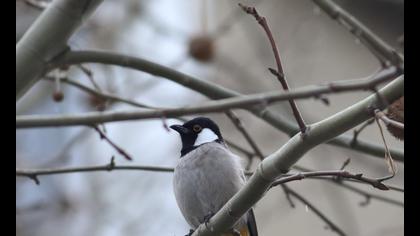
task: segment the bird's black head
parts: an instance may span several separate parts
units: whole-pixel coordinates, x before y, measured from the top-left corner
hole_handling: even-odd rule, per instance
[[[182,125],[173,125],[169,127],[173,129],[179,133],[181,137],[182,143],[181,157],[185,155],[199,146],[205,143],[216,141],[216,142],[223,143],[224,141],[219,129],[216,123],[210,119],[205,117],[197,117],[187,122]]]

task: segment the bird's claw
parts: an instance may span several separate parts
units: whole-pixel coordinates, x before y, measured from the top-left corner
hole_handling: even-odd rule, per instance
[[[214,216],[214,213],[213,212],[209,212],[205,217],[204,215],[204,221],[206,228],[207,226],[207,225],[212,217]]]
[[[236,236],[241,236],[241,234],[238,230],[234,229],[232,229],[232,234]]]
[[[192,229],[190,229],[189,233],[184,236],[191,236],[194,232],[194,230]]]

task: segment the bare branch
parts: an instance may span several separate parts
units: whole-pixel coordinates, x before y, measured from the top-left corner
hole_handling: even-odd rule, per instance
[[[255,17],[257,21],[263,28],[268,38],[273,51],[277,67],[277,71],[273,69],[269,68],[270,71],[275,75],[285,91],[289,91],[289,87],[286,80],[281,61],[278,49],[275,41],[267,22],[266,18],[259,15],[255,7],[251,7],[245,6],[239,2],[239,6],[247,13]],[[302,134],[305,134],[307,128],[305,123],[300,112],[299,111],[295,102],[293,99],[289,99],[289,102],[292,109],[293,114],[297,122],[299,127]]]
[[[358,136],[366,127],[374,122],[374,118],[372,118],[363,123],[361,127],[353,130],[353,138],[351,142],[351,145],[355,145],[356,144],[358,140],[357,141]]]
[[[324,214],[316,207],[306,199],[299,194],[295,191],[289,188],[288,189],[288,193],[292,195],[300,201],[309,208],[319,217],[328,225],[331,230],[337,233],[342,236],[343,236],[347,235],[334,223]]]
[[[350,163],[351,159],[349,158],[347,158],[343,163],[341,167],[340,166],[340,170],[344,170],[346,166],[347,167]]]
[[[50,2],[42,0],[24,0],[24,2],[30,6],[31,6],[39,10],[43,10],[49,6],[50,4]]]
[[[149,109],[159,109],[159,108],[147,105],[143,103],[141,103],[115,95],[103,92],[100,92],[94,89],[88,87],[76,81],[68,79],[69,78],[64,78],[60,81],[67,84],[68,84],[80,89],[81,90],[88,93],[101,98],[110,100],[115,102],[119,102],[123,103],[137,107]],[[237,144],[227,138],[225,138],[225,142],[231,147],[247,156],[249,158],[253,158],[251,157],[256,156],[256,154],[249,151]],[[52,81],[55,79],[51,77],[46,77],[47,80]],[[184,122],[188,120],[181,118],[176,118]]]
[[[120,147],[116,144],[103,132],[97,127],[99,126],[93,125],[92,128],[96,130],[99,134],[101,139],[103,139],[107,141],[115,150],[128,160],[133,160],[133,159],[124,149]]]
[[[375,112],[375,116],[379,119],[381,119],[387,126],[390,125],[400,129],[404,130],[404,124],[400,122],[393,120],[389,118],[381,111],[377,109],[373,112]]]
[[[82,65],[77,65],[77,66],[87,77],[91,83],[97,91],[102,92],[102,90],[99,85],[95,80],[93,76],[93,72],[88,68]]]
[[[74,80],[72,80],[68,78],[64,78],[60,80],[62,81],[60,82],[65,83],[71,85],[85,92],[106,100],[114,101],[115,102],[119,102],[131,105],[137,107],[142,108],[153,109],[157,109],[157,108],[146,105],[129,99],[123,98],[117,95],[115,95],[105,92],[96,90],[86,86]],[[50,81],[53,79],[50,77],[45,77],[45,79]]]
[[[214,112],[220,112],[235,108],[242,108],[249,109],[250,105],[269,104],[276,101],[288,100],[290,98],[304,98],[314,96],[314,94],[329,93],[340,91],[350,91],[355,89],[365,88],[366,84],[370,85],[372,81],[364,81],[357,84],[326,86],[319,85],[314,87],[310,86],[293,91],[283,92],[273,92],[235,97],[214,101],[210,101],[203,105],[192,107],[152,110],[154,111],[116,111],[94,112],[86,113],[82,115],[35,115],[17,116],[16,123],[17,128],[45,127],[52,126],[90,125],[100,123],[128,120],[134,120],[165,117],[170,118],[186,115],[207,113]],[[381,80],[390,78],[388,76],[392,77],[393,73],[388,74],[383,74],[384,77],[380,77]]]
[[[18,42],[16,46],[16,100],[18,100],[39,78],[45,71],[50,61],[62,54],[68,50],[67,41],[71,36],[90,15],[103,0],[55,0],[41,14]]]
[[[279,186],[281,186],[284,193],[289,203],[292,208],[295,208],[295,205],[292,199],[291,200],[290,191],[289,193],[290,189],[286,184],[282,184]]]
[[[347,189],[366,197],[366,195],[369,199],[373,199],[387,203],[402,207],[404,207],[404,203],[399,201],[398,201],[378,195],[367,192],[358,188],[346,183],[340,182],[339,185],[340,186]],[[385,185],[391,190],[392,189],[389,185]],[[330,179],[331,180],[330,182],[336,181],[332,179]],[[363,182],[358,182],[361,183]]]
[[[173,168],[171,167],[144,166],[140,165],[112,165],[108,164],[104,165],[89,166],[81,167],[62,168],[40,169],[16,169],[16,176],[20,176],[27,177],[32,179],[40,176],[47,175],[66,174],[84,172],[108,171],[121,170],[132,170],[141,171],[164,172],[173,172]]]
[[[247,141],[254,151],[254,152],[262,161],[264,158],[264,156],[254,140],[253,139],[249,133],[244,127],[241,120],[239,118],[234,112],[229,110],[229,111],[226,112],[226,114],[239,131],[243,134],[244,137]]]
[[[51,65],[50,69],[56,68],[62,65],[69,65],[85,63],[98,63],[125,67],[141,71],[165,78],[202,94],[212,99],[221,99],[231,97],[240,96],[241,94],[205,80],[201,80],[172,69],[146,60],[117,53],[100,51],[80,51],[76,52],[72,51],[65,54]],[[270,124],[274,127],[291,136],[299,132],[299,128],[292,122],[278,113],[269,109],[261,107],[250,107],[248,110]],[[329,141],[328,144],[334,145],[351,149],[370,154],[376,157],[383,157],[383,146],[373,143],[360,140],[354,145],[351,145],[352,136],[342,135]],[[403,161],[404,157],[403,150],[395,150],[391,151],[394,158]],[[394,78],[402,73],[395,69]],[[387,71],[386,69],[383,73]]]
[[[343,182],[344,181],[353,182],[363,184],[369,184],[358,180],[352,179],[341,179],[326,177],[322,177],[322,176],[320,177],[312,177],[309,179],[325,179],[335,184],[341,185]],[[295,164],[292,168],[298,171],[303,172],[314,172],[317,170],[314,170],[304,167],[296,165]],[[400,192],[404,192],[404,189],[398,186],[387,184],[385,185],[391,190],[397,191]]]
[[[237,22],[240,18],[244,16],[242,9],[237,8],[235,7],[228,15],[226,19],[223,20],[221,24],[217,26],[215,30],[211,34],[212,38],[219,38],[229,31],[231,29],[235,22]],[[256,0],[252,3],[256,6],[263,2],[262,0]]]
[[[367,98],[332,116],[311,126],[310,131],[303,140],[298,134],[291,138],[288,142],[275,152],[261,162],[254,173],[243,187],[205,224],[202,224],[194,231],[193,236],[202,235],[213,235],[223,232],[234,225],[240,218],[244,214],[263,196],[281,174],[283,174],[301,158],[306,152],[320,144],[350,129],[368,119],[372,114],[367,111],[368,107],[378,102],[377,96],[372,95]],[[379,91],[386,99],[392,101],[400,97],[404,87],[403,80],[397,79],[386,86]],[[354,178],[359,180],[361,179],[380,189],[389,189],[377,180],[368,179],[360,175],[355,175]]]
[[[272,187],[289,182],[299,180],[301,180],[305,178],[325,176],[336,176],[334,177],[353,179],[370,184],[370,185],[381,190],[389,190],[389,189],[386,185],[381,182],[381,179],[376,179],[365,177],[361,174],[353,174],[347,171],[341,170],[335,170],[333,171],[322,171],[306,172],[302,172],[294,174],[292,174],[286,177],[283,177],[273,182],[274,183],[270,186]]]
[[[323,10],[327,14],[333,19],[342,25],[365,45],[378,59],[381,63],[384,68],[391,64],[402,70],[404,61],[403,57],[393,48],[376,35],[369,29],[354,17],[331,0],[313,0],[313,2]]]

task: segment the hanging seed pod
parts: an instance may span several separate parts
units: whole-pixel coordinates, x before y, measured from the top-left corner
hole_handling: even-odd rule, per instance
[[[89,105],[98,111],[104,111],[106,109],[107,101],[102,97],[94,95],[90,95],[88,99]]]
[[[64,95],[61,86],[61,79],[64,78],[64,73],[61,72],[63,71],[57,70],[54,77],[54,90],[52,95],[53,101],[57,102],[61,102],[64,98]]]
[[[52,95],[53,100],[56,102],[60,102],[64,99],[64,95],[62,91],[54,91]]]
[[[204,62],[208,62],[213,59],[214,55],[214,44],[212,38],[209,36],[203,35],[199,35],[201,36],[196,36],[191,39],[189,43],[189,55],[193,58],[199,61]]]
[[[397,100],[388,107],[387,116],[391,119],[399,122],[404,123],[404,96]],[[404,129],[401,129],[391,125],[387,125],[387,128],[390,133],[395,137],[400,140],[404,140]]]

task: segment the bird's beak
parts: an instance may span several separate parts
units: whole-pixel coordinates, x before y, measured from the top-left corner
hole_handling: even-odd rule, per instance
[[[187,134],[189,131],[188,129],[181,125],[173,125],[171,126],[170,127],[170,128],[176,131],[180,134],[183,135],[183,134]]]

